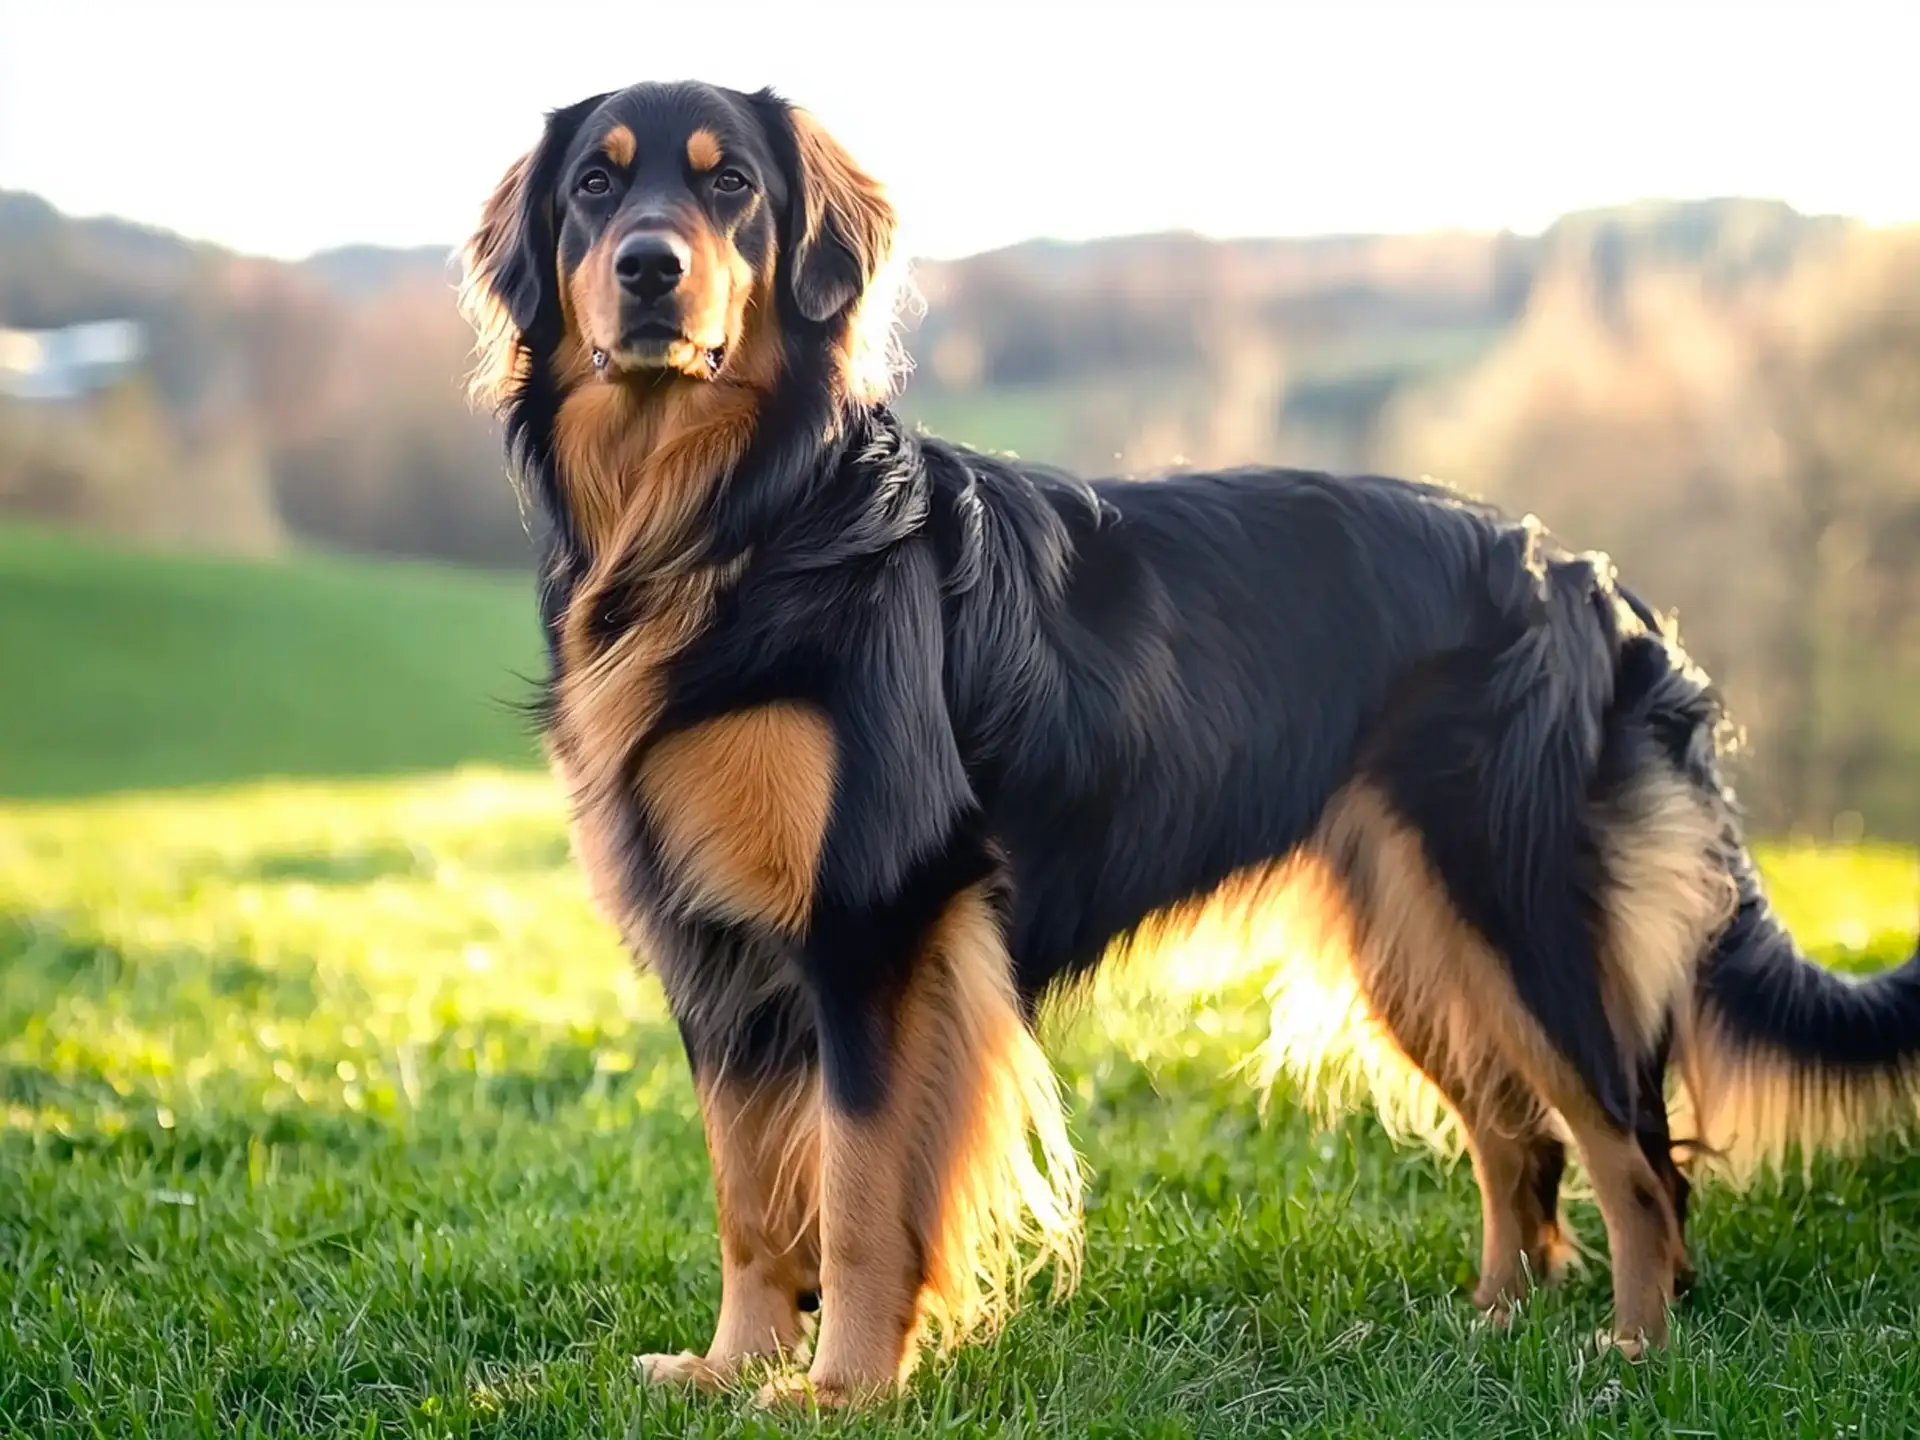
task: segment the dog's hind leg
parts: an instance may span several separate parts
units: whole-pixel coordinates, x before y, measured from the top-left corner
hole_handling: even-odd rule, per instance
[[[1503,1316],[1509,1302],[1523,1298],[1531,1286],[1558,1283],[1576,1252],[1560,1208],[1559,1194],[1567,1158],[1564,1141],[1536,1121],[1514,1132],[1502,1126],[1473,1132],[1472,1141],[1482,1194],[1483,1216],[1482,1268],[1474,1299],[1483,1308]],[[1507,1217],[1504,1230],[1494,1223],[1496,1212]]]
[[[1552,1100],[1573,1134],[1597,1197],[1607,1232],[1613,1281],[1614,1319],[1611,1343],[1633,1358],[1648,1346],[1664,1344],[1668,1336],[1668,1309],[1686,1260],[1677,1217],[1669,1193],[1634,1133],[1608,1116],[1584,1087],[1565,1071],[1549,1079]]]
[[[1474,1304],[1501,1320],[1535,1285],[1556,1283],[1574,1254],[1559,1206],[1559,1190],[1566,1163],[1565,1145],[1546,1123],[1542,1105],[1517,1074],[1509,1071],[1490,1086],[1468,1087],[1456,1080],[1436,1081],[1453,1104],[1466,1133],[1482,1206],[1482,1246],[1479,1279],[1473,1294]]]
[[[1674,1294],[1683,1295],[1693,1284],[1695,1272],[1684,1236],[1692,1184],[1676,1163],[1665,1092],[1665,1081],[1671,1046],[1665,1039],[1655,1050],[1643,1058],[1636,1093],[1635,1137],[1652,1170],[1660,1181],[1674,1214],[1677,1252]]]
[[[1488,1096],[1536,1094],[1567,1123],[1598,1195],[1612,1251],[1617,1337],[1625,1350],[1663,1341],[1681,1250],[1672,1200],[1627,1119],[1615,1115],[1538,1018],[1513,980],[1512,962],[1493,949],[1478,926],[1468,923],[1422,837],[1378,788],[1362,781],[1344,792],[1329,809],[1317,845],[1340,878],[1353,910],[1355,954],[1376,1014],[1403,1017],[1403,1048],[1457,1079],[1452,1087],[1474,1140],[1490,1257],[1481,1294],[1494,1299],[1512,1286],[1530,1234],[1546,1243],[1544,1196],[1556,1168],[1554,1151],[1535,1147],[1535,1131],[1497,1122],[1500,1106],[1480,1110]],[[1595,1022],[1612,1044],[1593,969]],[[1582,960],[1577,948],[1564,957],[1570,967]]]
[[[1466,1135],[1482,1208],[1482,1254],[1474,1302],[1500,1318],[1536,1284],[1557,1281],[1572,1255],[1558,1198],[1567,1152],[1551,1124],[1548,1106],[1502,1051],[1491,1033],[1497,1008],[1475,1000],[1474,964],[1491,960],[1451,913],[1433,878],[1420,874],[1404,836],[1394,834],[1371,800],[1348,797],[1336,807],[1325,835],[1331,844],[1347,846],[1339,861],[1356,924],[1356,969],[1371,1010],[1403,1053],[1444,1096]]]

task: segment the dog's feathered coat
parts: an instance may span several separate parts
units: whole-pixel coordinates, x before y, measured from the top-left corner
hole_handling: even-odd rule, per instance
[[[746,1357],[800,1346],[812,1297],[823,1311],[809,1378],[820,1396],[863,1395],[900,1379],[929,1321],[955,1337],[999,1312],[1034,1252],[1073,1262],[1080,1176],[1030,1020],[1044,995],[1133,941],[1164,936],[1209,903],[1291,909],[1301,962],[1336,976],[1445,1098],[1466,1132],[1484,1202],[1482,1304],[1501,1306],[1565,1254],[1557,1193],[1570,1137],[1594,1180],[1613,1250],[1616,1334],[1629,1347],[1664,1336],[1666,1304],[1685,1273],[1686,1181],[1673,1161],[1663,1080],[1678,1059],[1711,1144],[1834,1139],[1911,1115],[1920,1042],[1920,969],[1854,989],[1803,961],[1766,909],[1718,772],[1719,707],[1674,638],[1598,559],[1561,552],[1538,531],[1435,486],[1267,469],[1097,485],[912,434],[886,407],[873,360],[884,359],[892,211],[882,191],[816,123],[771,94],[648,84],[554,112],[542,141],[502,180],[467,251],[467,305],[481,338],[480,391],[503,408],[513,456],[546,521],[540,598],[552,663],[544,710],[550,754],[573,799],[577,847],[602,907],[664,979],[709,1124],[722,1242],[721,1318],[706,1356],[649,1357],[655,1376],[725,1380]],[[1724,1129],[1764,1089],[1772,1134]]]

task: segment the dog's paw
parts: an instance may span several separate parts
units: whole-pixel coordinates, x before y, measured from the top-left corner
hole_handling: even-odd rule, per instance
[[[854,1386],[827,1380],[817,1381],[807,1374],[793,1373],[771,1379],[756,1392],[756,1404],[763,1409],[800,1409],[804,1408],[841,1409],[868,1404],[882,1398],[886,1392],[886,1386]]]
[[[1604,1330],[1597,1333],[1595,1337],[1596,1349],[1603,1354],[1611,1350],[1630,1362],[1640,1361],[1650,1353],[1654,1347],[1639,1333],[1629,1336],[1617,1335]]]
[[[1476,1296],[1474,1301],[1478,1323],[1491,1330],[1503,1332],[1510,1330],[1514,1322],[1516,1306],[1504,1296],[1490,1302],[1482,1301]]]
[[[732,1379],[732,1367],[722,1366],[690,1351],[674,1354],[649,1354],[638,1356],[635,1363],[644,1381],[650,1385],[689,1385],[705,1391],[714,1391],[722,1388]]]

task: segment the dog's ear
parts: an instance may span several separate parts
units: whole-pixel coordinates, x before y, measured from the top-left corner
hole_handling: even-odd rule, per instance
[[[602,94],[549,113],[541,140],[509,168],[484,204],[478,226],[461,250],[460,310],[476,332],[475,363],[468,390],[476,402],[499,408],[519,393],[534,354],[550,352],[563,329],[557,259],[558,204],[555,194],[559,168],[580,125],[608,96]]]
[[[811,115],[764,90],[754,97],[786,162],[789,197],[782,223],[782,252],[788,292],[800,315],[816,323],[835,319],[861,297],[890,258],[897,225],[895,211],[884,190]]]

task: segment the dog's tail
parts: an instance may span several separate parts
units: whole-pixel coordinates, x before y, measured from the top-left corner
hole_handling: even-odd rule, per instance
[[[1618,592],[1648,633],[1622,647],[1617,700],[1635,701],[1637,719],[1658,737],[1670,761],[1718,817],[1718,856],[1730,886],[1728,919],[1715,932],[1676,1007],[1677,1057],[1683,1084],[1675,1130],[1718,1157],[1736,1179],[1772,1164],[1857,1148],[1877,1138],[1920,1131],[1920,947],[1901,967],[1861,981],[1845,976],[1808,959],[1771,906],[1744,835],[1737,801],[1722,775],[1723,745],[1731,734],[1715,687],[1686,655],[1675,628],[1623,587]]]
[[[1909,1132],[1920,1119],[1920,949],[1900,967],[1862,981],[1851,980],[1808,959],[1769,904],[1752,858],[1734,835],[1727,856],[1737,891],[1737,910],[1695,976],[1691,1032],[1685,1044],[1684,1071],[1699,1138],[1743,1172],[1798,1152],[1804,1164],[1816,1151],[1845,1150],[1886,1134]]]

